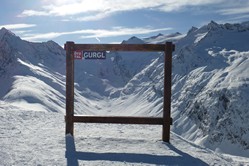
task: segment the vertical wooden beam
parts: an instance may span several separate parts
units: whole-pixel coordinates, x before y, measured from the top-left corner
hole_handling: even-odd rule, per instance
[[[73,119],[74,111],[74,58],[72,54],[73,54],[74,48],[74,42],[67,42],[65,46],[66,52],[66,115],[65,119],[66,125],[66,134],[71,134],[73,137],[74,125]]]
[[[169,142],[170,138],[170,126],[172,122],[171,115],[171,87],[172,81],[171,83],[172,75],[171,77],[172,71],[172,53],[174,49],[174,44],[173,46],[172,42],[166,42],[165,49],[164,68],[164,97],[163,116],[163,123],[162,136],[162,140],[165,142]]]

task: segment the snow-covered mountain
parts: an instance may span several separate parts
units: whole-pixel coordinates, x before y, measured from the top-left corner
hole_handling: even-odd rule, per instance
[[[182,34],[178,32],[176,32],[176,33],[164,35],[160,33],[158,35],[146,38],[145,38],[142,40],[146,43],[155,44],[163,44],[167,41],[170,41],[174,43],[176,42],[185,36],[187,35],[183,34]]]
[[[178,49],[175,54],[174,58],[173,77],[173,106],[175,118],[174,132],[182,133],[188,130],[184,135],[184,137],[195,141],[208,147],[230,153],[240,152],[240,148],[248,151],[249,147],[249,123],[247,119],[249,116],[249,87],[248,89],[249,81],[249,46],[246,44],[249,37],[249,26],[245,24],[227,24],[221,25],[211,21],[209,24],[197,29],[195,28],[191,31],[182,39],[178,43]],[[192,119],[186,121],[186,117]]]
[[[168,35],[161,34],[148,38],[141,39],[133,37],[123,43],[135,44],[150,43],[163,43],[167,41],[173,41],[176,45],[176,50],[173,57],[173,71],[172,76],[173,80],[172,93],[172,112],[173,122],[172,131],[197,144],[221,152],[249,157],[249,111],[249,74],[249,47],[247,43],[249,36],[249,23],[233,24],[218,24],[212,21],[210,23],[199,28],[193,27],[185,34],[176,33]],[[140,53],[136,52],[109,52],[106,60],[79,60],[75,61],[75,112],[79,114],[91,114],[104,115],[108,114],[117,115],[162,116],[163,82],[163,54],[155,52]],[[16,109],[37,111],[58,112],[64,112],[65,104],[65,52],[59,45],[52,41],[41,43],[33,43],[24,41],[9,31],[3,28],[0,32],[0,108]]]
[[[173,65],[172,108],[172,115],[174,120],[173,131],[192,141],[218,151],[240,155],[249,156],[249,123],[247,119],[249,116],[249,93],[248,82],[249,51],[249,47],[246,42],[249,38],[249,26],[246,24],[218,24],[212,21],[207,25],[200,28],[191,28],[187,35],[175,41],[176,47],[173,59]],[[132,91],[142,94],[145,93],[148,101],[154,103],[158,102],[158,110],[162,108],[161,100],[163,85],[163,59],[160,57],[157,59],[130,81],[129,88],[140,87]],[[146,88],[142,89],[141,86],[146,84],[153,88],[153,91]],[[148,114],[154,109],[150,109],[143,110]],[[170,38],[165,37],[164,41],[170,41]],[[153,113],[162,113],[155,110]]]
[[[218,24],[212,21],[208,25],[198,28],[192,27],[185,36],[176,41],[176,48],[173,59],[173,66],[172,107],[172,115],[174,120],[173,131],[192,141],[218,151],[241,155],[246,151],[246,156],[249,156],[249,123],[247,119],[249,116],[249,87],[248,89],[249,81],[249,49],[247,42],[249,35],[249,28],[248,24]],[[134,77],[132,82],[139,82],[138,85],[131,85],[131,87],[139,87],[142,85],[152,83],[154,90],[148,93],[144,90],[149,99],[158,99],[162,96],[163,82],[162,78],[163,74],[163,58],[159,58],[137,75],[138,80]],[[172,39],[165,37],[165,42]],[[161,102],[159,102],[159,108],[162,108]]]
[[[29,110],[43,110],[60,112],[64,112],[65,88],[65,73],[64,69],[65,59],[65,53],[58,44],[52,41],[49,41],[45,43],[32,43],[22,40],[4,28],[0,30],[0,79],[1,77],[0,86],[1,87],[0,94],[1,100],[2,100],[14,106],[21,106],[26,108]]]

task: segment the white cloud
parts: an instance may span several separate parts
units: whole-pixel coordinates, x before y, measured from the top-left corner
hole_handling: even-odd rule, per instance
[[[0,28],[6,27],[4,28],[11,30],[16,29],[20,29],[34,27],[37,25],[35,24],[8,24],[4,25],[0,25]]]
[[[226,0],[166,0],[155,0],[151,1],[139,0],[115,0],[117,1],[109,0],[62,0],[61,2],[58,0],[55,1],[43,0],[44,5],[41,10],[37,11],[33,10],[24,10],[19,16],[25,17],[30,16],[70,16],[68,17],[74,16],[75,20],[81,21],[85,21],[96,20],[101,19],[117,12],[137,10],[143,9],[154,10],[160,10],[165,12],[176,11],[181,9],[187,6],[197,6],[215,4],[220,3]],[[78,15],[83,15],[81,17]]]
[[[80,21],[94,21],[102,19],[106,17],[107,17],[113,13],[104,12],[106,13],[102,12],[104,13],[99,13],[95,15],[91,15],[82,17],[74,17],[69,20]]]
[[[155,32],[159,32],[173,29],[171,28],[167,28],[155,29],[139,27],[135,28],[129,28],[119,27],[115,27],[111,30],[101,30],[91,31],[93,32],[89,35],[85,35],[80,37],[83,38],[88,38],[105,37],[121,36],[128,35],[132,35],[147,34]]]
[[[65,35],[72,35],[77,34],[82,35],[81,38],[93,38],[97,40],[101,37],[101,38],[105,37],[122,36],[126,35],[130,35],[147,34],[155,32],[160,32],[170,30],[173,28],[164,28],[154,29],[150,27],[139,27],[131,28],[119,27],[115,27],[113,28],[108,30],[106,29],[89,29],[81,30],[66,32],[54,32],[39,34],[27,34],[22,36],[22,37],[24,40],[33,41],[37,41],[47,39],[45,40],[50,40],[57,37]]]
[[[43,4],[47,4],[62,5],[72,3],[74,3],[78,1],[79,0],[52,0],[54,1],[48,0],[41,0]]]
[[[30,41],[37,41],[45,39],[52,39],[58,37],[62,35],[64,35],[64,33],[50,32],[51,33],[36,34],[26,34],[22,36],[22,39]]]
[[[162,4],[158,9],[165,12],[178,11],[184,8],[194,6],[203,6],[208,5],[221,4],[221,2],[225,1],[223,0],[183,0],[179,1],[175,0],[169,0],[171,1],[167,1],[167,3]]]
[[[28,10],[24,10],[22,13],[17,16],[17,17],[21,17],[36,16],[47,16],[51,15],[51,14],[45,11],[40,11]]]
[[[244,6],[233,8],[231,8],[219,10],[220,13],[224,15],[233,15],[237,14],[235,15],[240,14],[244,14],[249,13],[249,4],[248,6]]]
[[[94,12],[102,12],[106,10],[109,10],[108,4],[106,4],[104,0],[82,0],[80,1],[71,1],[71,3],[68,2],[70,1],[64,1],[63,3],[59,3],[59,2],[54,3],[49,2],[49,4],[42,6],[43,9],[39,11],[33,10],[25,10],[19,15],[20,17],[33,16],[49,16],[47,15],[54,16],[70,16],[79,14],[83,13]]]

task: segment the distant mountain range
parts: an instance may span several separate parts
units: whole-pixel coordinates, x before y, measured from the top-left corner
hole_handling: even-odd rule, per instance
[[[173,80],[172,93],[172,112],[173,122],[172,131],[200,145],[223,152],[245,156],[249,155],[249,84],[249,47],[248,43],[249,35],[249,23],[233,24],[218,24],[213,21],[199,28],[193,27],[186,34],[176,33],[168,35],[159,34],[152,37],[141,39],[133,37],[121,43],[125,44],[164,43],[171,40],[177,46],[173,56],[173,71],[172,76]],[[75,112],[79,114],[118,115],[162,116],[163,82],[163,53],[151,52],[144,53],[132,52],[109,52],[106,60],[75,60]],[[50,111],[63,113],[65,108],[65,52],[59,45],[52,41],[41,43],[33,43],[22,40],[3,27],[0,31],[0,102],[10,107],[38,111]]]

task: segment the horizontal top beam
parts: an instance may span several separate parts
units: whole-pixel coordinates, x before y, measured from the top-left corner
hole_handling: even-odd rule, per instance
[[[165,45],[161,44],[162,45],[148,44],[75,44],[74,47],[75,50],[79,50],[96,51],[105,51],[103,50],[110,51],[164,51],[165,49]]]
[[[74,44],[74,50],[78,50],[93,51],[152,51],[150,52],[157,51],[161,51],[161,52],[165,51],[165,44]]]

